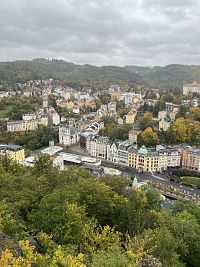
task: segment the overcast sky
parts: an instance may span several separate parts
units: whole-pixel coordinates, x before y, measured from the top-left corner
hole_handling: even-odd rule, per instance
[[[77,63],[87,63],[97,65],[164,65],[172,63],[195,64],[200,64],[200,0],[0,0],[0,61],[5,61],[19,59],[31,59],[40,57],[49,58],[60,58]]]

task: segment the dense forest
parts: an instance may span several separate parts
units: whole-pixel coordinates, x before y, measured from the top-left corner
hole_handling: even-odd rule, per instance
[[[166,205],[158,193],[148,186],[144,186],[138,189],[131,189],[129,180],[118,176],[105,176],[97,178],[82,168],[70,167],[64,171],[60,171],[53,167],[48,156],[40,155],[35,163],[35,167],[29,168],[18,165],[1,156],[0,166],[0,266],[29,266],[44,267],[49,266],[62,267],[85,267],[89,266],[98,267],[162,267],[200,267],[200,207],[198,203],[192,202],[183,202],[179,201]]]
[[[61,60],[56,60],[36,59],[32,61],[25,60],[10,62],[4,62],[0,63],[0,84],[26,83],[29,80],[53,78],[60,81],[62,84],[72,86],[76,88],[81,88],[84,86],[89,86],[98,89],[106,89],[110,84],[131,85],[135,84],[148,86],[153,88],[168,89],[182,88],[182,83],[194,81],[194,79],[200,81],[200,66],[179,65],[177,64],[170,65],[163,67],[157,67],[159,66],[151,67],[127,66],[123,67],[109,66],[105,66],[99,67],[86,64],[87,65],[79,65]]]

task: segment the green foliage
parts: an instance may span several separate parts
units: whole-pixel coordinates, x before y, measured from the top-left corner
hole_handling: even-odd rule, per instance
[[[49,145],[49,141],[54,140],[56,143],[58,140],[58,131],[53,128],[49,126],[39,126],[38,130],[33,131],[19,132],[5,132],[5,130],[2,130],[2,132],[0,136],[0,143],[14,143],[25,146],[25,148],[29,149],[30,150],[35,150]]]
[[[156,266],[171,267],[198,267],[200,263],[200,207],[198,203],[177,201],[170,209],[162,209],[162,199],[157,192],[147,186],[134,190],[127,187],[127,181],[121,177],[107,176],[98,179],[82,168],[71,167],[64,171],[59,171],[53,167],[47,156],[40,155],[34,168],[21,167],[17,164],[13,170],[11,163],[3,159],[0,164],[0,229],[12,239],[19,243],[24,255],[18,259],[9,246],[3,248],[0,238],[0,266],[73,266],[77,267],[96,266],[125,266],[129,267],[150,266]],[[34,245],[27,240],[34,240]]]
[[[104,127],[100,132],[100,134],[104,136],[108,136],[111,140],[115,140],[117,139],[124,140],[128,139],[128,134],[129,132],[132,128],[132,126],[128,124],[121,125],[117,125],[116,120],[110,117],[105,116],[101,118],[101,122],[102,120],[104,123]]]
[[[153,117],[151,113],[149,112],[145,112],[144,116],[140,117],[139,120],[139,126],[141,130],[144,130],[149,127],[153,128],[153,120],[152,122]]]

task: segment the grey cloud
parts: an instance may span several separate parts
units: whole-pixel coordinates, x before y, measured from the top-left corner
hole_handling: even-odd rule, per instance
[[[32,0],[0,0],[0,60],[31,59],[37,57],[60,58],[72,61],[78,63],[87,63],[99,65],[104,65],[109,64],[116,65],[137,64],[146,65],[178,63],[196,64],[200,64],[199,47],[200,38],[198,26],[200,22],[199,0],[80,0],[42,0],[38,1]]]

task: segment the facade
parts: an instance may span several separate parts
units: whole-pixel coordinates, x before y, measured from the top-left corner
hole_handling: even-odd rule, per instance
[[[28,121],[29,120],[36,120],[36,114],[32,113],[27,113],[22,115],[22,120]]]
[[[36,120],[21,120],[17,121],[8,121],[7,124],[7,131],[10,132],[14,132],[29,131],[33,131],[37,129],[38,127],[38,121]]]
[[[183,87],[183,93],[184,95],[188,95],[190,93],[195,93],[200,94],[200,83],[198,83],[195,81],[194,81],[190,84],[184,84]]]
[[[144,146],[143,146],[138,150],[133,148],[129,149],[128,158],[128,165],[134,168],[140,172],[155,172],[160,171],[159,159],[159,155],[157,151],[153,151],[149,150]]]
[[[104,128],[104,124],[105,123],[96,121],[91,124],[90,125],[86,130],[86,131],[90,131],[96,133],[97,133],[102,129]]]
[[[167,117],[171,119],[171,121],[175,121],[177,113],[176,111],[172,111],[162,110],[163,111],[159,111],[158,114],[158,120],[161,120],[166,118]]]
[[[116,114],[116,102],[111,102],[107,104],[107,109],[110,116],[112,116]]]
[[[107,160],[114,162],[114,163],[118,163],[118,150],[119,144],[122,142],[113,141],[115,142],[110,142],[107,146]]]
[[[53,166],[58,168],[58,169],[62,171],[63,169],[64,171],[64,161],[62,156],[58,155],[56,157],[56,155],[49,158],[52,160]]]
[[[126,142],[121,142],[123,143],[119,144],[118,151],[118,163],[123,165],[128,166],[129,164],[128,159],[128,155],[130,148],[134,148],[133,144],[132,144],[128,141],[124,141]]]
[[[180,109],[180,105],[171,103],[167,103],[166,101],[166,110],[171,112],[175,112],[178,113]]]
[[[96,157],[100,158],[107,159],[107,146],[109,143],[109,138],[107,137],[99,137],[96,141]]]
[[[62,125],[60,126],[59,127],[59,143],[65,146],[70,146],[79,142],[80,138],[80,130],[78,128],[70,127],[66,125]]]
[[[126,116],[126,124],[133,124],[135,120],[137,113],[137,111],[135,110],[133,110],[129,112]]]
[[[160,120],[159,123],[159,131],[166,131],[170,128],[171,122],[171,120],[167,118],[164,118]]]
[[[84,132],[80,132],[80,147],[84,150],[86,150],[89,154],[90,152],[90,141],[93,139],[98,137],[98,134],[93,132],[86,131]]]
[[[12,160],[17,161],[15,162],[19,162],[25,159],[25,152],[23,147],[18,145],[10,144],[8,144],[6,148],[6,156]]]
[[[158,151],[160,160],[160,166],[161,170],[165,170],[170,169],[179,168],[181,164],[181,152],[177,149],[173,147],[171,147],[157,146],[156,150]]]
[[[129,132],[129,141],[134,144],[137,144],[137,140],[138,136],[141,132],[141,131],[133,129],[132,128]]]
[[[181,167],[188,170],[200,172],[200,149],[198,148],[193,148],[189,146],[188,147],[184,147],[182,150],[182,162]]]
[[[49,120],[48,115],[44,115],[46,114],[42,115],[41,115],[38,121],[38,123],[39,125],[48,126],[49,122]]]
[[[55,125],[59,125],[60,123],[60,116],[57,112],[53,112],[55,113],[52,113],[52,123]]]

